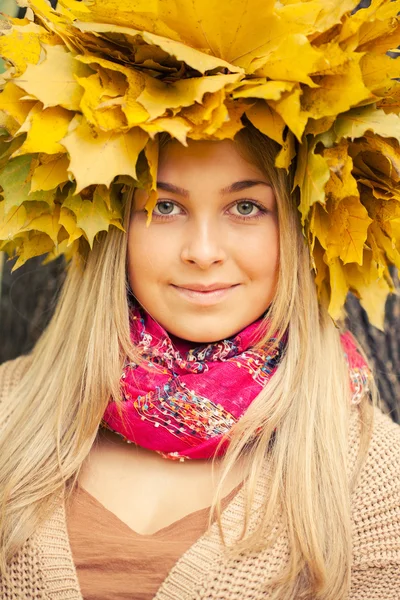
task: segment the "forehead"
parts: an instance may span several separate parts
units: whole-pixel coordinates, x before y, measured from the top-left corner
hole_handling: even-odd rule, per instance
[[[187,148],[177,141],[172,141],[165,145],[160,151],[158,170],[158,177],[163,180],[168,178],[181,179],[189,179],[193,176],[197,177],[206,173],[214,178],[223,179],[227,178],[244,179],[257,178],[267,180],[265,175],[255,164],[251,163],[249,159],[244,157],[237,143],[231,140],[214,141],[200,140],[189,140]]]

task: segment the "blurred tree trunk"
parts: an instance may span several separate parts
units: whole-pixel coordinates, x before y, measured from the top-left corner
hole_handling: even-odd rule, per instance
[[[348,316],[347,321],[347,326],[354,334],[366,353],[371,363],[378,385],[382,402],[382,409],[389,413],[396,422],[400,423],[400,295],[390,295],[386,306],[385,329],[383,333],[370,325],[365,312],[355,297],[349,296],[346,306]],[[398,276],[392,272],[398,291],[400,289]]]
[[[4,267],[0,308],[0,329],[1,333],[0,356],[0,363],[30,351],[50,320],[65,276],[64,261],[60,259],[42,267],[42,258],[35,258],[12,274],[10,270],[15,261],[5,263]],[[375,372],[381,394],[383,409],[391,414],[392,418],[400,424],[400,296],[393,295],[389,298],[386,309],[385,333],[381,332],[369,325],[365,312],[354,297],[350,296],[347,303],[348,326],[361,344],[370,360]]]
[[[5,262],[3,268],[0,305],[0,363],[26,353],[30,351],[46,327],[53,313],[61,286],[65,278],[64,259],[58,259],[46,265],[42,265],[43,257],[32,259],[13,273],[10,272],[15,261]],[[0,252],[0,258],[4,257]]]

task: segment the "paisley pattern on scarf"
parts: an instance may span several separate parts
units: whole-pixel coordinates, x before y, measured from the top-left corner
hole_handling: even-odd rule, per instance
[[[122,418],[118,412],[116,403],[111,400],[104,414],[102,425],[120,435],[126,441],[157,452],[166,458],[177,460],[192,459],[205,459],[213,457],[221,440],[244,413],[273,375],[279,364],[285,349],[286,335],[280,342],[273,337],[260,347],[254,347],[263,337],[265,321],[260,318],[233,337],[218,342],[191,347],[189,343],[182,340],[173,341],[166,331],[143,310],[134,307],[131,312],[131,338],[141,357],[140,363],[128,362],[125,366],[121,378],[124,401]],[[364,360],[357,350],[352,336],[347,333],[342,336],[342,344],[349,368],[353,402],[358,402],[367,389],[370,373]],[[228,440],[218,449],[218,454],[225,453]]]

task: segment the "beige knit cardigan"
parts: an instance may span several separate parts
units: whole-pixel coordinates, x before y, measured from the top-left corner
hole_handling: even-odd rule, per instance
[[[374,431],[368,458],[352,497],[353,555],[351,588],[349,600],[400,600],[400,427],[376,409]],[[176,562],[153,600],[265,600],[269,598],[268,583],[287,561],[289,553],[287,536],[283,532],[271,548],[234,560],[225,556],[216,523]],[[54,513],[25,544],[8,566],[9,581],[0,580],[0,600],[83,600],[68,538],[64,503],[60,503]],[[26,357],[0,365],[0,417],[7,412],[6,398],[11,388],[21,375],[26,365]],[[244,513],[243,487],[223,512],[223,522],[229,543],[239,534]],[[358,412],[354,407],[350,424],[349,461],[350,469],[354,466],[357,452],[359,427]],[[254,508],[261,506],[267,492],[266,477],[258,482]],[[255,509],[249,527],[254,528],[257,518]],[[130,598],[134,600],[135,594],[133,589]]]

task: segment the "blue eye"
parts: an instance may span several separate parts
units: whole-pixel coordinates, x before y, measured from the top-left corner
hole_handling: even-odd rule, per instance
[[[245,216],[251,215],[254,211],[255,208],[259,208],[253,203],[248,201],[241,201],[243,202],[239,202],[235,205],[240,215]]]
[[[161,201],[156,204],[155,211],[162,215],[169,215],[173,212],[175,205],[173,202],[165,201]]]

